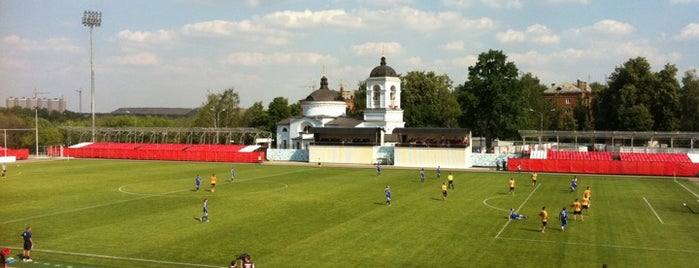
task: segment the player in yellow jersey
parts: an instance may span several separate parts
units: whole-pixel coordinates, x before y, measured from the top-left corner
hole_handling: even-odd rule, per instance
[[[544,233],[547,225],[548,215],[545,205],[540,212],[539,215],[541,219],[542,226],[541,227],[541,232]]]
[[[589,207],[590,203],[588,198],[584,197],[583,197],[581,202],[582,208],[582,210],[587,212],[589,211]]]
[[[511,177],[509,181],[509,191],[513,196],[515,192],[515,182],[514,178]]]
[[[217,179],[215,174],[212,174],[210,178],[210,183],[211,187],[210,191],[213,192],[215,191],[215,187],[217,182]]]
[[[587,198],[588,200],[588,208],[589,210],[590,202],[589,202],[591,199],[591,193],[590,186],[587,186],[583,193],[583,199]]]
[[[454,182],[453,184],[454,177],[451,172],[450,172],[448,176],[448,185],[450,189],[454,189]]]
[[[533,172],[531,176],[532,186],[535,186],[537,184],[538,174],[535,172]]]
[[[577,200],[579,199],[575,199],[574,203],[572,205],[573,210],[573,214],[574,220],[577,220],[577,215],[580,215],[581,221],[585,221],[584,220],[582,213],[582,204]]]
[[[446,200],[447,198],[447,194],[448,186],[443,182],[441,186],[442,196],[443,200]]]

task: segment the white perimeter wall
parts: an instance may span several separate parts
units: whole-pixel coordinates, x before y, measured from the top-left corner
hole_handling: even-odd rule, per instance
[[[438,166],[442,168],[469,168],[472,166],[470,158],[471,152],[471,146],[464,148],[446,148],[442,147],[438,148],[416,147],[395,147],[394,152],[394,166],[411,167],[425,167],[434,168]]]
[[[309,162],[314,163],[318,161],[325,163],[335,163],[358,164],[372,164],[376,162],[375,147],[371,146],[327,146],[311,145],[309,148]]]

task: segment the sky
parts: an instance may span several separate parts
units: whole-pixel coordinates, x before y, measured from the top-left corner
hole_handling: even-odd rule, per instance
[[[259,101],[266,105],[276,97],[286,97],[292,104],[319,88],[320,78],[326,75],[331,89],[354,90],[380,62],[381,55],[400,74],[416,71],[431,71],[449,76],[455,86],[467,81],[468,68],[476,63],[478,55],[491,49],[503,51],[522,73],[533,73],[543,84],[582,81],[600,82],[631,58],[645,57],[656,72],[669,63],[678,67],[678,79],[686,71],[699,68],[699,0],[429,0],[339,0],[317,1],[265,0],[92,0],[88,1],[0,0],[0,98],[23,97],[64,98],[70,111],[90,112],[90,28],[82,24],[83,11],[102,11],[102,26],[92,28],[96,113],[110,112],[122,107],[149,107],[194,108],[203,105],[207,94],[234,88],[240,97],[240,107],[246,108]]]

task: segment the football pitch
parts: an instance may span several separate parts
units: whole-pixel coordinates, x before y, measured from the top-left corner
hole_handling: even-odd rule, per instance
[[[599,267],[606,263],[610,267],[695,267],[699,261],[699,185],[684,179],[579,175],[578,191],[572,193],[568,187],[573,174],[539,174],[538,185],[531,185],[529,173],[490,172],[473,170],[443,170],[441,179],[437,179],[434,167],[426,167],[427,179],[420,183],[419,170],[384,167],[380,176],[372,166],[365,167],[268,164],[246,164],[73,159],[14,163],[8,165],[8,177],[0,180],[0,247],[10,247],[17,262],[12,267],[61,267],[84,268],[133,267],[225,267],[240,253],[249,253],[257,267]],[[574,221],[571,213],[567,230],[561,233],[558,212],[580,198],[586,185],[592,188],[591,208],[582,221]],[[22,231],[31,225],[35,243],[32,263],[21,263]],[[454,175],[455,189],[449,190],[447,200],[442,200],[440,186],[450,171]],[[549,214],[548,229],[540,233],[541,222],[537,214],[545,205]],[[523,220],[507,220],[510,207],[529,217]],[[200,222],[204,198],[209,202],[209,222]],[[386,206],[384,190],[389,184],[393,194],[392,206]],[[210,191],[209,178],[213,172],[219,179],[214,193]],[[202,176],[202,190],[194,192],[194,176]],[[516,194],[510,195],[508,181],[511,176],[516,180]],[[231,167],[236,169],[236,182],[230,183]]]

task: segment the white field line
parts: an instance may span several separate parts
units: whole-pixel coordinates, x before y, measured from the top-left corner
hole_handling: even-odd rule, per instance
[[[649,207],[656,217],[660,222],[662,224],[664,224],[663,220],[661,219],[655,210],[649,202],[644,196],[643,199]]]
[[[491,200],[491,199],[503,197],[509,196],[511,195],[497,195],[499,196],[494,196],[487,198],[482,201],[483,204],[489,207],[494,209],[503,211],[508,212],[509,210],[493,206],[487,203],[487,201]]]
[[[696,197],[699,198],[699,194],[698,194],[694,192],[690,189],[684,185],[682,184],[675,178],[674,180],[675,182],[676,183],[692,194]]]
[[[522,203],[517,209],[516,211],[518,211],[525,205],[528,200],[539,187],[542,184],[537,184],[537,185]],[[496,240],[505,229],[508,226],[512,219],[508,216],[508,220],[498,233],[495,235]]]
[[[156,260],[136,258],[113,256],[97,254],[81,253],[61,251],[41,249],[34,249],[31,251],[37,252],[41,252],[57,254],[66,255],[86,257],[97,258],[109,259],[116,260],[121,260],[139,262],[157,263],[160,264],[176,265],[179,267],[185,266],[202,267],[209,267],[220,268],[225,266],[218,266],[202,264],[186,263]],[[20,248],[9,247],[12,249],[20,250]]]
[[[644,247],[639,247],[618,245],[604,244],[587,243],[569,242],[562,242],[546,240],[515,238],[499,237],[499,239],[508,240],[523,241],[532,242],[547,243],[551,243],[571,245],[575,245],[591,247],[601,247],[616,248],[637,250],[660,251],[699,254],[699,250],[685,249],[670,249],[666,248]]]
[[[27,220],[52,216],[69,213],[102,207],[133,201],[154,197],[162,196],[166,195],[185,191],[189,191],[191,189],[185,189],[183,190],[177,190],[169,192],[157,194],[146,195],[142,195],[138,197],[130,199],[121,200],[107,203],[84,207],[63,211],[56,212],[52,213],[44,214],[21,218],[0,222],[0,224],[4,224],[18,222]],[[310,170],[316,170],[314,169],[306,169],[302,170],[282,173],[268,176],[249,179],[244,181],[250,181],[254,180],[267,178],[281,175],[285,175]],[[124,191],[121,186],[118,190],[123,193],[128,194],[138,194]],[[287,188],[288,184],[282,183],[282,189]]]

